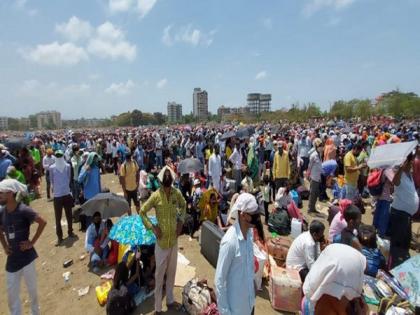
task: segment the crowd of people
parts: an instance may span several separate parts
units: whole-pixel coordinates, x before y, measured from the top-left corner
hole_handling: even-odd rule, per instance
[[[10,313],[21,314],[19,295],[20,279],[24,277],[30,294],[33,314],[39,314],[34,263],[37,256],[34,246],[46,224],[45,220],[29,206],[31,200],[43,196],[39,181],[46,180],[46,198],[53,202],[57,241],[56,246],[61,246],[64,238],[61,223],[63,208],[67,222],[67,237],[77,237],[73,230],[73,208],[93,198],[105,189],[101,182],[101,174],[115,173],[130,208],[128,215],[133,215],[132,204],[148,229],[152,230],[157,240],[153,247],[133,248],[134,259],[120,263],[115,260],[119,246],[108,238],[113,222],[98,212],[91,217],[83,218],[86,251],[90,254],[90,267],[98,273],[104,265],[116,265],[113,287],[109,295],[107,311],[116,315],[114,300],[126,312],[133,300],[120,297],[134,296],[142,284],[154,289],[156,314],[161,314],[164,289],[168,308],[181,309],[173,296],[178,250],[177,237],[183,233],[188,234],[191,242],[204,221],[211,221],[226,233],[221,242],[215,280],[219,314],[245,315],[253,313],[255,302],[254,277],[254,244],[267,253],[267,230],[281,234],[290,234],[290,221],[297,218],[302,224],[304,232],[294,239],[287,256],[286,267],[297,270],[303,283],[303,291],[314,307],[315,314],[343,314],[350,306],[365,309],[356,299],[360,299],[360,294],[344,302],[334,297],[325,279],[319,279],[318,273],[329,268],[332,257],[347,270],[345,274],[348,279],[341,279],[339,272],[334,275],[337,287],[349,284],[359,288],[363,273],[375,276],[379,269],[390,269],[409,259],[412,220],[419,214],[420,172],[420,147],[408,155],[400,166],[380,170],[369,170],[367,162],[373,149],[384,144],[419,141],[419,125],[415,122],[363,123],[351,122],[341,125],[320,123],[272,125],[266,124],[247,126],[195,126],[135,128],[112,130],[90,130],[83,132],[36,133],[28,146],[8,149],[6,139],[0,147],[0,240],[7,255],[7,286]],[[319,202],[328,201],[336,211],[327,227],[320,219]],[[390,241],[389,257],[386,262],[376,243],[377,236]],[[380,175],[380,189],[374,192],[368,188],[368,179],[374,171]],[[361,224],[368,198],[374,207],[373,221]],[[36,234],[30,239],[30,226],[34,221],[39,225]],[[308,194],[308,208],[302,210],[301,200],[304,193]],[[158,224],[152,224],[147,214],[153,208]],[[347,262],[340,258],[344,254],[350,257]],[[326,308],[338,311],[326,313]],[[304,217],[303,210],[312,218]]]

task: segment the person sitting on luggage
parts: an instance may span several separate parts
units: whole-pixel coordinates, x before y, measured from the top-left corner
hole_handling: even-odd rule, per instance
[[[86,251],[90,253],[90,265],[95,273],[99,272],[99,268],[105,266],[109,251],[109,247],[108,245],[109,241],[106,230],[104,221],[102,221],[100,212],[95,212],[92,221],[93,221],[86,231],[85,246]]]
[[[312,266],[320,255],[321,249],[326,243],[324,236],[325,227],[323,223],[317,220],[313,220],[310,225],[309,230],[300,234],[292,243],[287,255],[286,262],[286,268],[291,269],[295,269],[299,271],[300,277],[303,283],[307,275]]]
[[[125,262],[120,262],[117,266],[115,272],[113,281],[113,285],[107,297],[106,312],[107,315],[119,315],[128,314],[134,310],[135,306],[134,300],[129,293],[128,287],[129,285],[129,270]]]
[[[348,245],[360,251],[361,251],[362,247],[358,239],[355,235],[355,231],[359,228],[361,221],[361,212],[359,208],[352,204],[344,210],[344,218],[348,226],[344,228],[341,233],[335,236],[333,240],[334,243],[339,243]]]
[[[376,232],[374,227],[369,225],[361,225],[358,231],[358,239],[362,246],[362,254],[366,257],[367,261],[367,267],[365,271],[365,275],[366,274],[376,278],[377,273],[379,269],[385,269],[386,265],[386,261],[380,250],[378,249],[376,239]]]
[[[228,206],[226,203],[226,206],[220,208],[219,213],[216,219],[218,227],[223,231],[226,232],[229,228],[231,224],[230,223],[228,220]]]

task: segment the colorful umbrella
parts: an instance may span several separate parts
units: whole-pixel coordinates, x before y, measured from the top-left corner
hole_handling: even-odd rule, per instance
[[[110,231],[109,238],[118,242],[121,244],[134,246],[139,245],[151,245],[156,242],[156,238],[153,232],[145,227],[144,223],[139,215],[134,215],[130,216],[125,216],[119,219]],[[149,218],[153,224],[157,224],[156,216],[149,217]]]

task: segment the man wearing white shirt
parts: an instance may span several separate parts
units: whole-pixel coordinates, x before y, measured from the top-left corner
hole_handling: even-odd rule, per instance
[[[325,227],[323,223],[317,220],[313,220],[310,225],[309,231],[307,231],[299,235],[293,242],[288,252],[286,260],[286,268],[290,269],[294,269],[298,270],[301,278],[302,282],[304,282],[307,274],[308,274],[310,269],[318,257],[320,253],[320,242],[323,242],[324,236]]]
[[[235,186],[236,192],[238,192],[241,186],[242,176],[242,156],[239,143],[237,143],[234,150],[229,159],[232,163],[233,165],[232,174],[233,172],[233,177],[235,180]]]
[[[55,162],[55,158],[53,155],[53,150],[51,149],[47,149],[47,153],[44,157],[42,162],[45,174],[46,183],[47,197],[48,200],[51,200],[51,192],[50,175],[49,170],[50,166],[54,164]]]
[[[242,193],[237,199],[231,210],[230,218],[236,218],[235,224],[230,227],[222,239],[220,245],[220,249],[214,281],[218,304],[218,310],[221,315],[250,315],[254,313],[255,298],[254,275],[254,259],[252,233],[251,231],[258,223],[260,216],[257,203],[255,197],[248,193]]]
[[[212,182],[212,186],[219,192],[220,192],[220,186],[222,171],[221,158],[219,154],[220,150],[218,145],[216,145],[214,149],[214,153],[210,156],[209,163],[209,170],[208,172]]]

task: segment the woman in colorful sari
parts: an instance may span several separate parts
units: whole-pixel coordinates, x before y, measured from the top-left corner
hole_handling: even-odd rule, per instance
[[[199,208],[201,213],[200,218],[200,223],[204,222],[204,221],[208,220],[214,223],[216,223],[217,218],[218,214],[218,206],[219,204],[217,198],[218,194],[216,190],[212,188],[203,193],[203,194],[198,204],[198,208]]]

